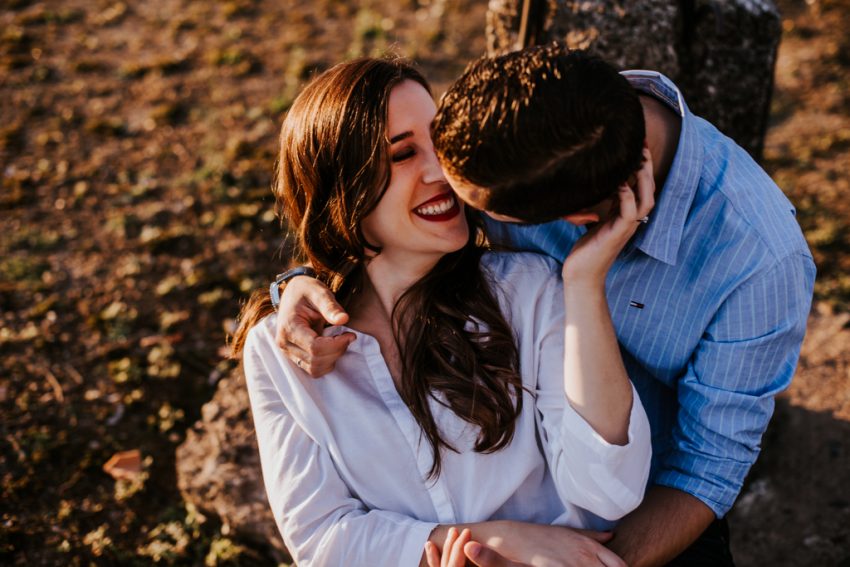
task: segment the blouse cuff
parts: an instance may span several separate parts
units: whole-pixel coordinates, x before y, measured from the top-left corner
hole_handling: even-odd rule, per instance
[[[636,452],[645,451],[647,463],[651,457],[651,437],[648,419],[635,388],[631,385],[633,400],[629,418],[628,435],[628,442],[624,445],[613,444],[607,441],[572,407],[568,401],[565,405],[562,424],[562,437],[567,445],[572,445],[577,449],[584,449],[581,453],[589,453],[595,456],[598,461],[610,464],[616,464],[626,459],[634,459]]]
[[[399,565],[406,567],[417,567],[420,563],[424,550],[425,543],[429,540],[430,535],[438,524],[429,522],[413,521],[409,529],[406,533],[406,540],[403,546]]]

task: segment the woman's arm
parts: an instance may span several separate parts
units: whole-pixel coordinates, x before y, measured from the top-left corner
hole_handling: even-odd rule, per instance
[[[608,218],[592,228],[580,239],[564,262],[562,273],[564,285],[565,322],[564,387],[570,405],[609,443],[623,445],[628,441],[627,434],[633,397],[631,385],[623,363],[608,307],[605,288],[607,274],[617,257],[654,205],[654,185],[651,156],[645,148],[643,165],[636,175],[637,187],[634,191],[627,183],[620,187]]]
[[[626,445],[628,441],[629,418],[633,403],[632,387],[624,367],[608,309],[607,299],[603,288],[576,284],[564,280],[565,327],[564,342],[564,391],[571,407],[607,442],[614,445]]]
[[[651,163],[647,164],[638,176],[638,192],[642,195],[640,208],[631,189],[624,186],[610,218],[594,227],[577,244],[562,268],[563,288],[555,280],[542,294],[549,297],[550,305],[538,306],[537,343],[538,351],[536,405],[545,454],[562,500],[608,520],[619,519],[637,506],[643,497],[651,459],[650,433],[647,417],[626,373],[608,309],[604,288],[606,274],[617,255],[639,225],[638,220],[652,204]]]
[[[309,423],[309,413],[303,413],[295,392],[280,393],[289,384],[268,352],[277,348],[269,337],[258,337],[259,328],[255,328],[249,335],[243,355],[245,373],[260,453],[263,477],[270,505],[285,544],[298,565],[375,565],[418,566],[426,542],[435,524],[388,511],[370,510],[350,491],[340,475],[328,451],[317,441],[321,436],[321,429]]]

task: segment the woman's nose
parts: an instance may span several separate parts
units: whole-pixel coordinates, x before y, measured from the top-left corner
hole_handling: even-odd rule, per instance
[[[447,183],[446,179],[439,161],[432,147],[430,148],[425,158],[425,162],[423,165],[423,174],[422,178],[424,183],[428,184],[435,183]]]

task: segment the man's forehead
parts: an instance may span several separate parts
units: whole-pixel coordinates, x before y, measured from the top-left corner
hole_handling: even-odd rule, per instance
[[[465,184],[461,187],[466,197],[471,201],[475,203],[480,203],[486,200],[488,193],[488,189],[472,184]]]

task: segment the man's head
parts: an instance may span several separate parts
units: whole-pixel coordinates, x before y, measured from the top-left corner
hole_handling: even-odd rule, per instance
[[[637,94],[618,72],[602,60],[583,51],[571,51],[560,44],[554,43],[473,62],[443,97],[432,127],[434,146],[445,171],[460,196],[471,205],[494,214],[533,223],[547,222],[596,206],[615,195],[617,190],[641,165],[645,128],[643,112]]]

